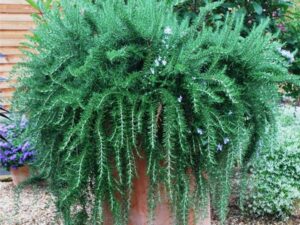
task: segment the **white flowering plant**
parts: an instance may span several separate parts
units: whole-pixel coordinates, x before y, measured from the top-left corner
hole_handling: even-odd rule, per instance
[[[43,176],[50,181],[50,188],[56,196],[58,209],[67,224],[100,224],[105,220],[104,205],[108,206],[117,225],[127,224],[129,210],[131,206],[132,181],[136,176],[136,157],[143,157],[147,162],[147,174],[149,178],[149,216],[159,201],[160,187],[165,188],[176,224],[184,225],[188,224],[188,215],[191,209],[198,213],[205,203],[210,192],[212,204],[223,222],[225,221],[230,190],[230,178],[236,163],[246,166],[255,154],[259,144],[274,133],[274,113],[278,103],[277,83],[285,81],[300,84],[299,80],[287,72],[288,63],[283,60],[277,49],[280,45],[264,32],[267,22],[257,26],[245,39],[241,35],[243,20],[235,15],[229,16],[221,27],[211,28],[205,25],[205,16],[222,3],[214,3],[200,9],[201,14],[192,21],[179,19],[173,8],[174,4],[155,0],[114,0],[62,0],[59,7],[54,4],[51,10],[44,10],[30,44],[36,51],[27,51],[28,61],[19,64],[18,74],[22,74],[15,98],[16,109],[29,115],[29,129],[37,149],[37,164]],[[73,211],[74,205],[79,210]],[[194,187],[190,185],[193,179]]]
[[[249,191],[247,195],[247,201],[245,205],[247,212],[256,217],[267,216],[279,219],[287,219],[296,212],[299,208],[296,203],[300,201],[300,107],[296,110],[292,107],[281,107],[279,119],[279,128],[278,139],[273,140],[277,144],[271,149],[262,148],[252,166],[252,173],[251,178],[249,181]]]

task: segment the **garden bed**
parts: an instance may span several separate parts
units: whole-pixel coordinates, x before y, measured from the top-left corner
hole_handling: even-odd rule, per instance
[[[62,223],[55,215],[55,208],[53,198],[50,193],[46,190],[45,186],[35,187],[29,187],[24,190],[20,195],[19,201],[19,207],[15,204],[17,201],[17,197],[14,192],[14,187],[11,182],[0,182],[0,225],[61,225]],[[234,225],[296,225],[300,224],[300,217],[294,216],[288,221],[282,222],[274,221],[271,219],[266,219],[244,218],[239,210],[235,204],[232,204],[230,208],[230,212],[227,224]],[[214,220],[213,225],[217,225],[221,224],[218,221]]]

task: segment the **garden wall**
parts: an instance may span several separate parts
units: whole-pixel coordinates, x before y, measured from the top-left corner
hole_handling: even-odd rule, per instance
[[[35,26],[30,15],[35,10],[24,0],[0,0],[0,90],[0,94],[1,104],[6,107],[9,107],[11,98],[13,94],[14,89],[12,85],[15,81],[15,77],[9,82],[5,80],[9,77],[9,73],[12,69],[13,65],[21,60],[22,55],[19,49],[20,43],[24,41],[26,34],[30,34],[30,30]]]

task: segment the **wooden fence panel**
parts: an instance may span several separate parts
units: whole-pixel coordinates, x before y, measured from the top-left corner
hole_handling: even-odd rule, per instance
[[[21,62],[23,56],[20,50],[20,44],[25,41],[25,36],[30,35],[31,31],[35,26],[30,15],[36,11],[24,0],[0,0],[0,79],[0,97],[1,101],[0,104],[8,108],[10,105],[10,101],[12,97],[14,90],[13,86],[16,82],[16,78],[11,78],[10,73],[15,63]],[[10,77],[11,79],[8,83],[7,78]]]

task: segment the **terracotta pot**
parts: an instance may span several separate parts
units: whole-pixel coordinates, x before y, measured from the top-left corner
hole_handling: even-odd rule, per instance
[[[16,168],[16,169],[11,167],[10,170],[10,172],[12,176],[13,184],[16,186],[21,183],[25,181],[29,176],[30,175],[29,171],[29,167],[26,165],[21,167]]]
[[[149,180],[146,174],[146,161],[142,159],[137,159],[136,163],[138,174],[137,178],[133,182],[132,209],[131,207],[129,218],[129,225],[147,225],[148,212],[147,201],[147,192],[148,184]],[[169,209],[168,200],[167,196],[163,192],[161,198],[161,203],[158,204],[155,211],[155,219],[152,225],[174,225],[175,223],[172,218],[171,213]],[[202,218],[195,222],[195,220],[193,212],[190,212],[189,225],[211,225],[211,219],[210,206],[208,203],[207,208],[206,218]],[[113,220],[111,214],[107,209],[105,215],[105,220],[104,225],[113,225]]]

